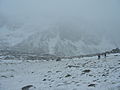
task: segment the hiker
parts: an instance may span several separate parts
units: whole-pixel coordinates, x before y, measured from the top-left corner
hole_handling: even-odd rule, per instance
[[[98,54],[98,61],[100,58],[100,54]]]
[[[106,53],[104,53],[104,57],[106,58]]]

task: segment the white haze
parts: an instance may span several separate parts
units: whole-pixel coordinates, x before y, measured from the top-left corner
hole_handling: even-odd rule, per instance
[[[29,26],[33,28],[33,29],[30,30],[33,32],[35,32],[36,28],[41,31],[45,29],[42,28],[48,28],[55,25],[61,25],[61,24],[65,26],[66,25],[71,28],[75,28],[75,30],[73,31],[81,32],[81,28],[84,32],[91,33],[100,37],[100,38],[105,37],[109,40],[114,43],[116,47],[119,47],[120,45],[120,41],[119,37],[120,31],[120,1],[118,0],[0,0],[0,16],[4,17],[7,22],[14,23],[20,23],[25,26],[27,27]],[[73,37],[76,35],[74,34],[71,36]],[[0,30],[5,30],[3,29],[2,29]],[[22,30],[20,29],[19,29],[17,30]]]

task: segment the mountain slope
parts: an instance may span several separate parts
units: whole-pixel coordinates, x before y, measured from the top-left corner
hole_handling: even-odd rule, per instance
[[[0,48],[2,48],[4,47],[19,51],[29,52],[43,54],[54,54],[60,56],[70,56],[84,54],[96,53],[111,49],[112,48],[116,48],[114,44],[104,36],[99,34],[99,33],[92,31],[90,32],[89,30],[93,29],[89,26],[90,27],[88,30],[88,26],[87,29],[84,24],[81,24],[77,25],[76,22],[63,22],[55,24],[49,25],[46,27],[34,26],[27,24],[29,25],[25,25],[20,23],[14,23],[10,22],[9,24],[8,22],[6,23],[1,24],[0,31]]]

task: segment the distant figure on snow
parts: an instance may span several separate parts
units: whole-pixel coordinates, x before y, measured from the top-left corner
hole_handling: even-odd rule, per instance
[[[106,58],[106,53],[104,53],[104,57]]]
[[[100,54],[98,54],[98,61],[100,58]]]

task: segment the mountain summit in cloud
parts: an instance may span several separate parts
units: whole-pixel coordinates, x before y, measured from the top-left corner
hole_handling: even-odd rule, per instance
[[[38,0],[1,0],[0,3],[0,48],[4,49],[8,48],[21,51],[28,52],[44,54],[53,54],[63,56],[68,56],[82,54],[94,53],[108,50],[114,48],[119,48],[120,46],[120,41],[119,37],[120,29],[120,11],[119,13],[120,7],[120,2],[117,0],[102,0],[98,1],[94,0],[75,0],[77,1],[69,0],[62,0],[58,1],[54,0],[44,0],[46,1]]]
[[[94,30],[89,33],[88,32],[88,31],[83,23],[79,24],[77,24],[73,21],[71,22],[67,22],[63,21],[65,22],[61,22],[53,24],[48,27],[44,28],[43,30],[35,29],[40,27],[36,27],[32,28],[24,26],[25,25],[20,26],[16,24],[9,24],[12,26],[7,25],[7,24],[0,28],[2,29],[1,33],[1,48],[3,48],[5,46],[13,50],[15,50],[28,53],[47,54],[52,54],[60,56],[72,56],[76,55],[85,54],[96,53],[111,49],[111,48],[115,48],[115,43],[113,43],[109,40],[103,35],[99,35],[98,31],[94,33]],[[89,28],[91,29],[90,25]],[[88,29],[88,26],[87,27]]]

